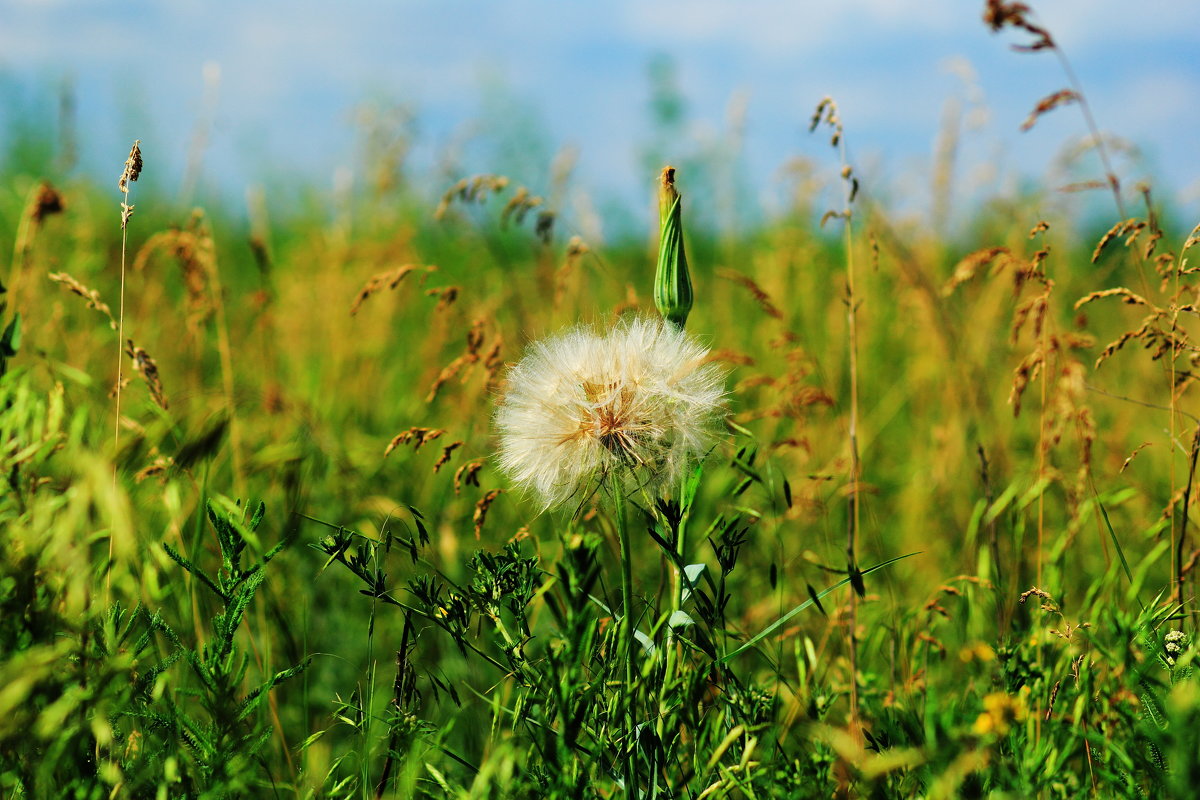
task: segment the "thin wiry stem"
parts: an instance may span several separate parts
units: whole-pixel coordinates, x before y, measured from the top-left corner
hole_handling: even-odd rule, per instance
[[[635,672],[636,644],[632,586],[632,556],[626,514],[626,503],[622,488],[617,482],[608,481],[613,501],[615,522],[620,543],[621,561],[625,671],[625,686],[623,701],[628,738],[625,750],[626,797],[639,798],[637,770],[637,754],[634,676]]]
[[[117,373],[115,392],[113,491],[115,503],[118,484],[118,465],[121,413],[121,403],[123,376],[123,361],[125,344],[124,329],[125,285],[127,253],[127,237],[128,223],[133,213],[134,206],[128,202],[130,194],[130,184],[138,180],[143,165],[140,147],[140,140],[135,140],[123,167],[118,183],[118,188],[122,195],[121,204],[121,252],[118,324]],[[108,561],[105,572],[105,581],[106,603],[111,587],[111,564],[113,557],[113,536],[111,530],[108,541]]]
[[[857,572],[856,545],[860,524],[859,486],[861,475],[861,465],[857,441],[858,435],[858,422],[857,299],[855,283],[852,218],[852,206],[857,184],[850,171],[844,135],[839,135],[838,143],[843,179],[844,220],[843,231],[847,278],[846,296],[850,383],[850,404],[848,428],[848,441],[850,456],[850,484],[846,550],[850,575]],[[857,587],[852,586],[849,599],[848,636],[850,679],[850,718],[852,729],[859,731],[857,676]]]
[[[1120,184],[1109,157],[1108,152],[1081,85],[1062,49],[1056,43],[1053,50],[1077,99],[1087,127],[1095,143],[1096,149],[1106,174],[1106,181],[1112,191],[1117,209],[1122,219],[1126,218],[1125,208],[1120,195]]]
[[[119,301],[118,322],[117,377],[115,392],[114,454],[114,489],[116,485],[117,473],[115,461],[119,448],[120,420],[123,375],[124,341],[123,325],[124,321],[125,288],[127,242],[127,226],[123,221],[122,230]],[[110,558],[111,556],[111,538],[110,540]]]
[[[850,458],[846,548],[847,570],[852,586],[847,613],[848,630],[847,643],[850,670],[849,693],[851,730],[860,741],[862,737],[858,711],[857,670],[857,594],[862,588],[861,577],[856,564],[856,544],[860,526],[858,493],[860,488],[861,466],[857,442],[858,424],[857,298],[855,288],[852,217],[852,205],[858,193],[858,182],[849,163],[843,128],[834,100],[826,96],[818,105],[811,120],[810,132],[823,122],[833,130],[831,144],[839,153],[844,204],[840,212],[828,211],[822,220],[841,217],[843,221],[843,247],[845,252],[847,273],[846,292],[848,355],[850,379],[850,403],[848,427],[848,443]]]

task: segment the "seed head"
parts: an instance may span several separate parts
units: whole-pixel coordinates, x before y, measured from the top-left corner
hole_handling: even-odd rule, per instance
[[[713,440],[724,397],[724,371],[705,359],[709,351],[672,323],[635,317],[604,333],[581,325],[531,346],[520,362],[508,370],[505,394],[497,406],[495,421],[500,437],[499,466],[515,484],[538,497],[546,509],[574,500],[581,502],[608,480],[620,481],[619,490],[656,489],[675,483],[687,467],[702,458]]]

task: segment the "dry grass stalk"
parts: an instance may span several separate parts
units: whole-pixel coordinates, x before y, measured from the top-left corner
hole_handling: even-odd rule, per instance
[[[853,204],[859,189],[859,184],[850,165],[836,102],[826,96],[819,103],[811,120],[810,132],[823,122],[832,131],[831,146],[838,152],[843,196],[841,215],[843,221],[843,249],[846,265],[845,298],[849,385],[847,433],[849,460],[848,485],[856,489],[847,496],[848,505],[846,549],[847,571],[855,590],[849,593],[847,624],[847,646],[850,676],[849,685],[849,725],[858,744],[863,743],[863,731],[859,717],[857,625],[857,598],[863,591],[856,564],[856,546],[860,530],[860,500],[857,489],[863,482],[858,440],[859,432],[859,385],[857,315],[860,301],[857,292],[853,240]]]
[[[490,387],[496,384],[500,371],[503,366],[503,360],[501,356],[503,348],[503,338],[501,334],[497,332],[493,341],[493,345],[484,357],[483,365],[487,376],[487,383]]]
[[[1018,365],[1015,370],[1008,403],[1013,406],[1014,417],[1019,416],[1021,408],[1022,398],[1029,383],[1036,379],[1041,372],[1044,364],[1044,354],[1042,350],[1038,349],[1026,355]]]
[[[455,471],[454,478],[454,491],[457,496],[464,486],[471,486],[480,487],[478,474],[485,464],[485,459],[476,459],[463,464]]]
[[[201,326],[214,311],[210,288],[211,278],[215,261],[215,245],[201,209],[195,209],[185,228],[162,231],[151,236],[139,250],[134,259],[132,267],[136,272],[144,272],[154,252],[165,251],[177,261],[181,270],[187,298],[187,326],[192,335],[197,335]]]
[[[1098,368],[1109,358],[1124,347],[1129,341],[1136,340],[1151,341],[1157,332],[1154,326],[1160,316],[1156,313],[1147,316],[1137,328],[1122,333],[1118,339],[1108,344],[1094,363],[1094,367]]]
[[[1103,181],[1095,180],[1081,181],[1075,182],[1058,187],[1057,191],[1064,193],[1074,193],[1108,188],[1109,184]]]
[[[161,381],[157,365],[154,359],[142,348],[135,345],[133,341],[127,339],[125,352],[134,362],[135,370],[141,374],[148,388],[155,403],[165,411],[168,407],[168,402]]]
[[[442,447],[442,452],[438,459],[433,466],[433,472],[436,473],[440,471],[441,467],[448,463],[454,451],[466,444],[462,441],[456,441]]]
[[[1047,30],[1029,21],[1027,15],[1030,11],[1029,6],[1019,2],[1005,2],[1001,0],[987,0],[983,17],[985,23],[996,33],[1006,27],[1014,27],[1031,34],[1034,38],[1030,45],[1012,45],[1014,50],[1031,52],[1046,49],[1052,49],[1057,46]]]
[[[471,364],[478,360],[478,356],[473,354],[465,354],[457,357],[441,370],[431,386],[425,397],[425,403],[432,403],[437,397],[442,387],[450,380],[457,375],[464,365]]]
[[[435,312],[445,310],[455,302],[460,292],[460,286],[450,286],[430,288],[426,292],[426,296],[438,297],[438,302],[435,308]]]
[[[1190,555],[1188,560],[1180,572],[1180,577],[1179,579],[1181,583],[1195,568],[1200,558],[1200,549],[1194,549]]]
[[[730,268],[720,268],[716,271],[718,276],[742,286],[748,290],[765,313],[777,319],[783,319],[783,314],[771,301],[767,293],[751,278]]]
[[[166,475],[168,471],[174,464],[174,459],[168,456],[160,456],[147,466],[135,473],[134,478],[136,483],[141,483],[153,476],[159,476],[161,480],[165,482]]]
[[[1129,218],[1114,224],[1100,239],[1091,257],[1091,262],[1096,263],[1106,246],[1117,237],[1126,236],[1125,246],[1132,244],[1142,230],[1146,228],[1146,223],[1135,218]]]
[[[384,456],[386,459],[396,447],[412,442],[414,452],[419,451],[423,445],[440,437],[447,432],[443,429],[433,429],[421,427],[413,427],[395,436],[390,442],[385,450]]]
[[[437,270],[437,266],[427,265],[406,264],[394,269],[379,273],[371,277],[355,297],[350,310],[350,315],[355,315],[369,297],[384,290],[394,290],[411,272],[421,270],[427,274]]]
[[[432,403],[437,397],[443,386],[462,371],[462,381],[464,384],[469,376],[469,370],[463,372],[463,367],[472,365],[479,360],[479,355],[472,353],[466,353],[455,358],[441,370],[431,386],[425,397],[425,403]]]
[[[467,203],[484,202],[490,194],[502,191],[509,185],[509,179],[504,176],[489,174],[483,174],[459,180],[444,193],[434,213],[434,218],[440,220],[444,217],[452,202],[456,200]]]
[[[1124,461],[1118,473],[1123,473],[1130,465],[1138,454],[1145,448],[1151,446],[1151,442],[1144,442],[1136,447]]]
[[[66,207],[65,199],[48,181],[42,181],[28,196],[23,212],[20,217],[15,237],[13,255],[12,285],[10,289],[15,294],[21,273],[20,268],[25,265],[40,227],[46,218],[63,212]]]
[[[1075,311],[1087,304],[1099,299],[1116,296],[1122,297],[1127,305],[1143,305],[1161,313],[1161,310],[1141,296],[1124,287],[1115,287],[1105,290],[1095,291],[1076,301],[1074,307]]]
[[[1200,225],[1197,225],[1190,233],[1183,245],[1182,250],[1185,251],[1198,244],[1200,244]]]
[[[502,225],[507,225],[510,219],[515,219],[517,224],[521,224],[526,216],[530,211],[543,205],[545,201],[543,197],[532,195],[526,187],[520,186],[502,209],[500,218]]]
[[[118,336],[114,414],[114,454],[120,450],[121,407],[121,395],[124,384],[123,375],[124,309],[127,248],[127,226],[134,209],[133,205],[128,202],[130,189],[129,184],[137,180],[144,166],[140,148],[140,140],[135,140],[124,164],[118,185],[121,196],[121,254],[118,322],[117,326]],[[105,586],[105,597],[107,603],[110,587],[111,573],[106,573]],[[118,470],[114,460],[113,469],[113,492],[117,490]],[[112,560],[114,540],[109,536],[109,559]]]
[[[490,385],[494,382],[497,374],[502,365],[500,357],[502,346],[502,336],[497,333],[492,347],[485,356],[480,354],[485,341],[485,328],[489,321],[485,316],[474,320],[466,335],[466,350],[443,368],[432,384],[425,398],[425,402],[432,403],[437,397],[444,385],[455,377],[461,375],[460,383],[465,384],[470,376],[472,368],[475,364],[482,362],[487,377],[486,381]]]
[[[750,366],[755,364],[755,359],[747,354],[726,348],[712,350],[704,360],[706,362],[713,362],[724,363],[736,366]]]
[[[1058,384],[1055,388],[1053,412],[1041,447],[1048,449],[1057,446],[1070,428],[1075,433],[1078,446],[1079,468],[1077,476],[1077,486],[1084,486],[1092,464],[1092,448],[1097,435],[1096,425],[1090,408],[1086,403],[1087,392],[1084,365],[1078,361],[1071,359],[1064,362],[1059,370]]]
[[[101,301],[98,291],[87,287],[68,273],[50,273],[48,276],[50,280],[60,284],[70,292],[86,299],[88,308],[94,309],[102,314],[108,319],[110,327],[115,330],[118,326],[117,321],[114,317],[109,306]]]
[[[566,292],[567,281],[570,275],[575,272],[578,264],[584,255],[588,253],[590,249],[579,236],[573,236],[568,242],[563,265],[555,272],[555,283],[554,308],[560,308]]]
[[[66,209],[65,197],[47,181],[42,181],[37,190],[32,203],[27,211],[30,220],[36,225],[40,224],[49,216],[61,213]]]
[[[538,211],[535,224],[535,236],[544,244],[549,244],[553,235],[553,228],[557,218],[556,212],[546,209]]]
[[[1010,331],[1010,342],[1015,346],[1025,325],[1032,319],[1032,331],[1035,338],[1040,337],[1044,328],[1049,306],[1049,300],[1054,284],[1052,280],[1042,278],[1043,291],[1019,303],[1014,310]]]
[[[1022,129],[1027,130],[1040,114],[1066,102],[1076,102],[1079,106],[1091,138],[1104,169],[1106,181],[1112,193],[1116,207],[1122,217],[1126,216],[1120,189],[1120,182],[1113,167],[1109,153],[1081,86],[1065,54],[1046,29],[1030,21],[1028,17],[1031,9],[1023,3],[1000,0],[986,0],[983,19],[994,33],[1008,27],[1024,31],[1032,36],[1031,43],[1022,45],[1011,45],[1014,50],[1028,52],[1051,50],[1055,54],[1066,77],[1070,88],[1051,95],[1041,101]]]
[[[504,491],[503,489],[494,489],[486,492],[482,498],[476,503],[473,515],[474,530],[475,538],[479,539],[489,509],[492,504]]]
[[[830,143],[832,147],[836,148],[840,145],[843,133],[843,127],[837,112],[836,104],[831,97],[826,96],[818,104],[810,120],[809,133],[814,132],[823,121],[831,130],[831,138]]]
[[[1021,131],[1028,131],[1033,127],[1040,116],[1062,105],[1078,102],[1079,96],[1074,90],[1064,89],[1055,92],[1041,99],[1020,127]]]
[[[134,206],[127,202],[129,191],[129,183],[137,181],[143,168],[143,161],[140,149],[140,138],[134,142],[126,161],[118,183],[119,191],[125,196],[121,203],[122,214],[121,219],[121,226],[124,231],[128,222],[134,211]]]
[[[971,253],[958,262],[950,278],[942,289],[942,296],[949,296],[960,286],[974,279],[979,271],[990,265],[995,264],[993,272],[997,272],[1012,263],[1019,263],[1019,259],[1014,256],[1008,248],[1000,246],[994,246]]]
[[[129,189],[128,184],[137,181],[143,168],[143,161],[140,149],[140,139],[136,139],[124,164],[124,167],[118,183],[119,189],[123,194],[128,194]]]

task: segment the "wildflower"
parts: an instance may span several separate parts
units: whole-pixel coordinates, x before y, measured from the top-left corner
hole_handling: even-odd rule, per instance
[[[984,712],[979,715],[973,726],[975,732],[980,736],[992,733],[1002,736],[1008,733],[1013,724],[1023,722],[1029,714],[1024,694],[1014,697],[1002,692],[988,694],[983,700]]]
[[[1182,631],[1178,630],[1174,630],[1167,633],[1164,638],[1165,648],[1167,654],[1165,659],[1169,667],[1175,667],[1176,659],[1182,652],[1186,644],[1186,634]]]
[[[638,488],[657,489],[677,481],[687,467],[699,460],[710,446],[724,395],[724,374],[720,367],[704,361],[708,350],[676,326],[661,320],[634,318],[602,333],[581,325],[531,346],[522,360],[508,371],[506,393],[498,405],[494,419],[500,435],[499,467],[518,485],[537,496],[547,510],[573,499],[584,500],[606,480],[616,479],[624,490]]]
[[[977,660],[981,662],[989,662],[995,659],[995,652],[992,647],[982,642],[976,642],[960,650],[959,655],[960,660],[967,663]]]

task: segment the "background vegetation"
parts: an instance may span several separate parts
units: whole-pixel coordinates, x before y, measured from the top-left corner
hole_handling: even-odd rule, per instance
[[[679,170],[696,303],[688,324],[730,369],[729,433],[681,498],[632,515],[644,669],[631,688],[614,653],[620,564],[613,523],[603,507],[540,515],[493,470],[490,413],[504,370],[528,341],[572,323],[652,310],[655,240],[584,241],[558,213],[569,176],[543,163],[544,186],[513,173],[444,179],[405,168],[404,128],[364,127],[361,182],[344,193],[252,196],[246,219],[220,206],[192,210],[133,182],[128,197],[55,168],[58,143],[14,135],[0,186],[0,252],[11,253],[0,342],[0,473],[0,786],[7,797],[604,797],[620,795],[625,758],[637,759],[646,797],[1112,797],[1187,796],[1195,781],[1200,694],[1190,666],[1196,541],[1191,524],[1200,424],[1191,412],[1196,304],[1186,222],[1095,160],[1099,189],[1114,196],[1098,219],[1053,184],[980,208],[958,232],[892,212],[835,149],[853,136],[827,105],[814,116],[815,136],[835,139],[828,161],[795,168],[794,204],[780,217],[746,226],[718,152]],[[671,544],[684,524],[693,543],[684,621],[670,621]],[[642,715],[632,731],[614,708],[630,693]],[[1036,46],[1046,32],[1007,16]],[[122,231],[120,201],[137,207]],[[1040,105],[1080,104],[1081,94]]]

